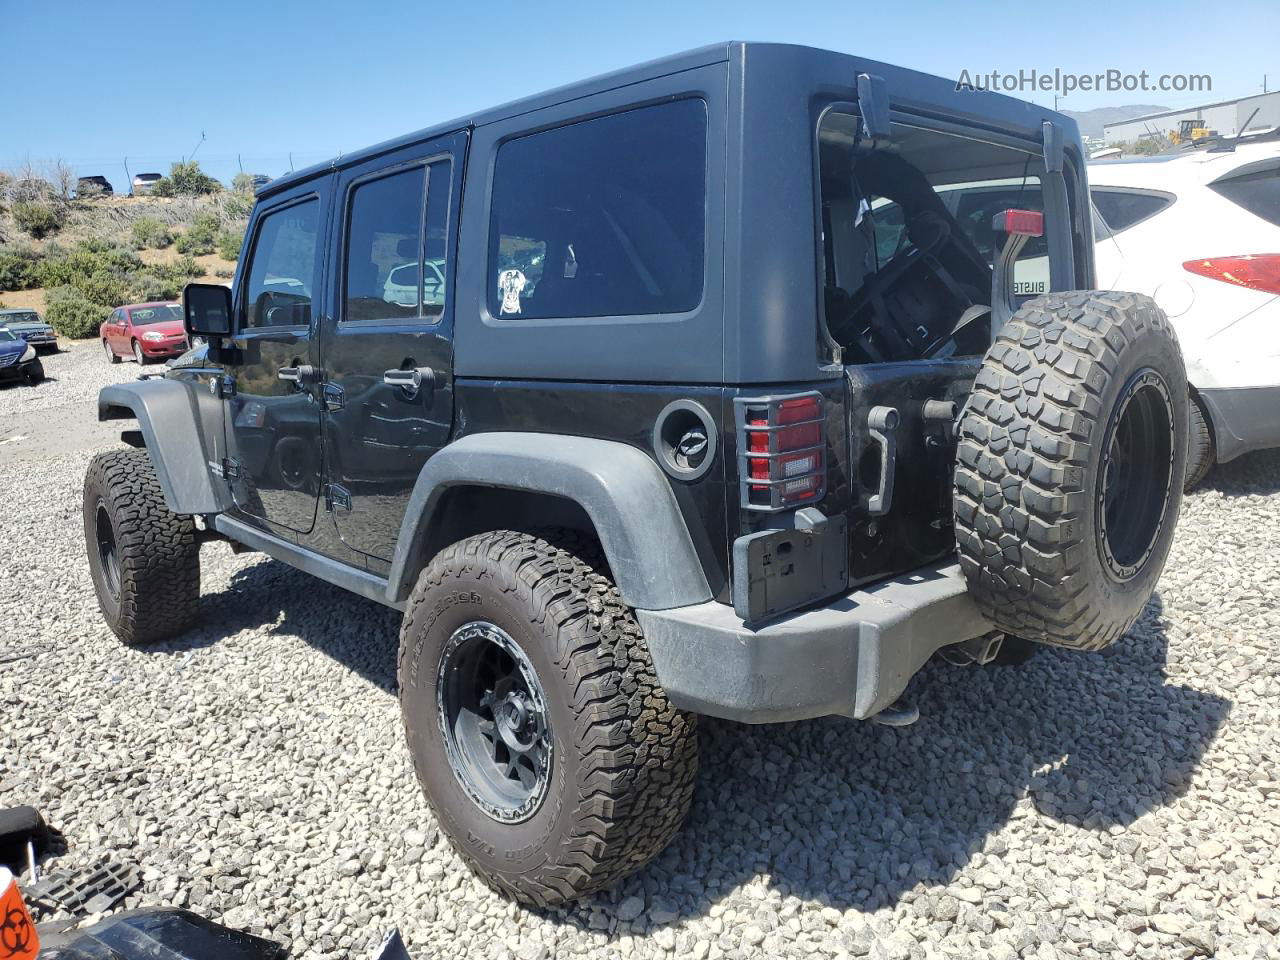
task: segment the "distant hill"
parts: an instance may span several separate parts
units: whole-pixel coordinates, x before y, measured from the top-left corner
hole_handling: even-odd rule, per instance
[[[1166,111],[1172,108],[1155,105],[1127,105],[1116,107],[1106,107],[1083,111],[1061,110],[1062,113],[1076,120],[1082,137],[1102,137],[1105,124]]]

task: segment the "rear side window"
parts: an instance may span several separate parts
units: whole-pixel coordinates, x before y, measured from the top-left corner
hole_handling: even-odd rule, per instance
[[[1280,167],[1229,179],[1210,184],[1211,189],[1249,212],[1275,225],[1280,225]]]
[[[1103,189],[1093,189],[1091,193],[1091,198],[1096,209],[1112,232],[1117,233],[1153,216],[1171,204],[1174,198],[1170,195],[1158,193]]]
[[[489,308],[492,315],[506,320],[680,313],[695,309],[703,296],[707,114],[703,100],[687,99],[611,115],[537,133],[508,142],[499,149],[494,177],[489,263]]]

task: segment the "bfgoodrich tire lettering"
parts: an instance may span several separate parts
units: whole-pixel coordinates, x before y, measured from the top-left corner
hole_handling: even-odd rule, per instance
[[[186,630],[196,619],[200,587],[199,545],[192,517],[173,514],[166,505],[147,450],[132,449],[99,454],[90,461],[84,484],[83,511],[86,546],[91,574],[102,615],[114,633],[127,644],[141,644],[168,639]]]
[[[954,514],[960,562],[975,602],[997,626],[1015,636],[1078,649],[1100,649],[1124,633],[1140,613],[1156,584],[1169,550],[1180,505],[1187,444],[1187,387],[1179,346],[1164,313],[1146,296],[1113,292],[1073,292],[1032,299],[1014,315],[989,350],[962,417],[957,452]],[[1130,437],[1148,433],[1152,439],[1136,457]]]
[[[545,907],[582,897],[609,885],[645,864],[665,847],[682,822],[690,802],[696,768],[696,718],[673,708],[658,684],[641,632],[629,609],[583,544],[500,530],[472,537],[443,550],[420,575],[403,620],[399,664],[400,698],[407,739],[420,783],[445,833],[474,872],[501,893],[526,904]],[[551,737],[548,781],[535,809],[505,818],[485,812],[451,765],[436,694],[440,662],[450,638],[476,624],[491,625],[516,644],[537,676]]]

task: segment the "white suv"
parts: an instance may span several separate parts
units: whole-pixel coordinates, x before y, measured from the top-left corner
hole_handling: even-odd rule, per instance
[[[1187,485],[1200,481],[1215,462],[1226,462],[1252,450],[1280,446],[1280,141],[1270,138],[1265,142],[1240,141],[1237,145],[1151,157],[1104,160],[1089,164],[1090,189],[1098,218],[1096,251],[1098,286],[1150,294],[1173,321],[1184,353],[1193,402]]]

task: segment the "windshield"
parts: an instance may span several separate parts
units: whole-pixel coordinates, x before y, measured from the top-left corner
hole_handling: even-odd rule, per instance
[[[5,342],[17,340],[19,338],[7,329],[0,329],[0,342]]]
[[[898,362],[933,357],[981,355],[989,343],[992,271],[1007,238],[992,227],[995,215],[1009,208],[1044,211],[1041,184],[1043,161],[1038,155],[949,133],[895,124],[890,145],[873,149],[857,144],[858,117],[831,111],[819,126],[825,318],[828,332],[850,363]],[[1026,297],[1049,291],[1047,247],[1043,238],[1033,238],[1023,249],[1014,267],[1015,294]]]
[[[183,315],[179,305],[163,305],[155,307],[139,308],[130,311],[130,319],[133,325],[138,326],[170,321],[182,321]]]
[[[41,322],[37,314],[33,312],[26,312],[22,313],[11,313],[4,315],[3,322],[11,324],[14,323],[37,323]]]

